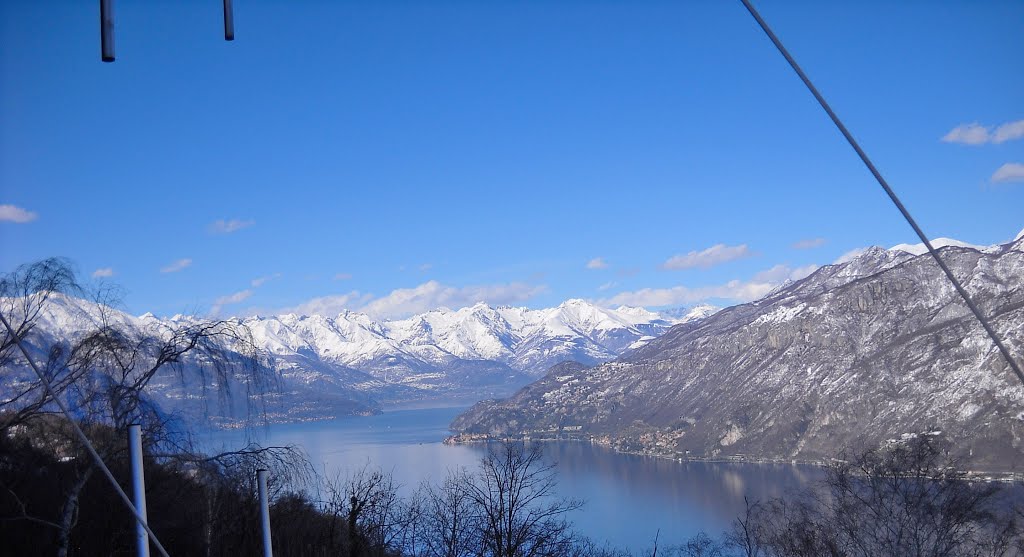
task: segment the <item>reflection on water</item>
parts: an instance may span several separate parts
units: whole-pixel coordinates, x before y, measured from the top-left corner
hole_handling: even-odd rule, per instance
[[[565,495],[587,499],[587,506],[574,518],[580,529],[592,537],[635,548],[649,546],[660,529],[660,540],[675,543],[702,530],[714,535],[729,527],[732,520],[743,511],[745,496],[753,500],[775,497],[821,477],[821,470],[802,466],[696,462],[682,463],[665,459],[615,453],[603,448],[581,443],[559,443],[548,446],[548,454],[558,462],[561,490]]]
[[[715,534],[722,532],[743,509],[745,496],[753,500],[773,498],[822,478],[819,468],[792,465],[686,462],[618,453],[586,443],[546,443],[546,455],[558,465],[560,495],[587,501],[585,507],[571,516],[581,534],[615,545],[639,549],[650,545],[659,529],[662,543],[675,543],[702,530]],[[445,446],[440,442],[448,433],[447,424],[460,412],[459,408],[399,410],[379,416],[346,418],[314,423],[274,425],[257,437],[264,444],[300,444],[320,472],[330,478],[369,462],[392,472],[407,493],[423,480],[439,482],[450,468],[474,467],[487,449],[482,445]],[[245,435],[240,432],[219,432],[206,437],[210,448],[232,448],[244,443]]]

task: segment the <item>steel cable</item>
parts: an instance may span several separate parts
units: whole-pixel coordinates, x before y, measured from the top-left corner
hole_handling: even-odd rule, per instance
[[[964,300],[1020,381],[1024,386],[1024,373],[988,321],[944,261],[893,190],[821,94],[749,0],[740,0],[778,50],[797,74],[857,154],[915,232],[959,294]]]

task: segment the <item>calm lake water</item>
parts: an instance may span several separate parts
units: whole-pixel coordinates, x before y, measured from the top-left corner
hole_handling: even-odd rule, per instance
[[[546,456],[557,464],[560,495],[585,500],[585,506],[571,517],[578,531],[598,541],[636,550],[649,547],[660,529],[660,545],[677,543],[702,530],[714,536],[727,528],[744,507],[744,495],[756,501],[780,495],[822,478],[821,470],[807,466],[724,463],[681,463],[665,459],[622,454],[585,443],[545,443]],[[463,408],[438,408],[392,411],[374,417],[349,417],[319,422],[273,425],[255,435],[263,444],[294,444],[302,447],[321,474],[331,477],[362,467],[367,462],[391,472],[407,491],[413,489],[423,480],[441,482],[448,470],[462,466],[473,469],[486,451],[485,445],[446,446],[440,441],[449,434],[447,425]],[[206,440],[213,448],[236,448],[245,442],[242,432],[219,432]]]

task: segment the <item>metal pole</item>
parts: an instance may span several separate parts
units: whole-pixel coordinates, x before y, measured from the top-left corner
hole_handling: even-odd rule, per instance
[[[91,457],[130,512],[140,521],[160,554],[165,557],[169,557],[168,553],[146,522],[139,514],[134,505],[97,452],[71,413],[67,405],[58,395],[47,376],[34,361],[24,344],[22,339],[12,327],[0,311],[0,321],[9,333],[42,384],[45,390],[67,419],[73,430]]]
[[[136,519],[136,544],[138,557],[149,557],[149,541],[147,532],[142,522],[148,520],[147,516],[143,462],[142,439],[141,426],[137,424],[131,424],[128,429],[134,504],[142,520]]]
[[[264,557],[273,557],[270,524],[269,505],[269,501],[267,485],[267,478],[268,470],[261,469],[257,471],[257,478],[259,494],[260,516],[263,546],[263,553]]]
[[[223,0],[224,31],[224,37],[226,41],[234,41],[234,32],[233,15],[232,0]]]
[[[100,0],[100,20],[101,42],[101,58],[103,62],[112,62],[115,60],[114,51],[114,42],[113,29],[114,25],[113,18],[113,0]]]

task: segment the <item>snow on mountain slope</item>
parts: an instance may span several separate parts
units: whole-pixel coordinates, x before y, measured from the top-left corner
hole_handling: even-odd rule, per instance
[[[929,241],[935,249],[951,246],[969,248],[979,250],[985,249],[985,247],[971,244],[957,240],[948,238],[937,238]],[[903,243],[889,248],[891,250],[897,250],[906,252],[916,256],[928,253],[927,249],[923,243],[913,244],[907,244]]]
[[[548,435],[554,430],[632,451],[706,458],[828,459],[843,450],[873,446],[920,431],[940,431],[951,441],[954,455],[979,470],[1024,471],[1024,389],[931,257],[872,247],[846,262],[826,266],[754,302],[730,307],[698,321],[676,326],[632,353],[589,369],[562,367],[504,400],[481,402],[452,422],[452,429],[464,433]],[[1024,236],[1013,242],[981,249],[953,244],[942,247],[942,256],[989,319],[1019,363],[1024,361]]]
[[[707,317],[716,313],[723,308],[709,304],[701,304],[691,307],[682,307],[676,308],[662,312],[662,315],[675,320],[680,323],[683,323]]]
[[[628,350],[643,346],[675,323],[704,316],[704,309],[679,319],[636,308],[605,309],[582,300],[569,300],[557,307],[537,310],[511,307],[492,307],[481,303],[455,311],[442,308],[397,321],[379,322],[362,313],[347,311],[333,317],[289,314],[232,319],[248,327],[256,344],[273,358],[285,392],[283,405],[301,405],[314,414],[318,411],[301,401],[312,398],[329,405],[339,401],[347,408],[356,399],[360,413],[374,400],[395,401],[451,397],[486,397],[509,393],[556,363],[572,359],[590,365],[613,359]],[[117,324],[160,335],[177,326],[200,321],[196,316],[180,315],[162,319],[148,313],[138,317],[78,299],[54,295],[41,313],[38,330],[52,342],[69,341],[101,325],[101,315]],[[186,397],[182,386],[169,381],[156,381],[153,386],[169,399]],[[330,416],[330,408],[322,407],[319,412]]]
[[[362,313],[346,312],[334,317],[288,315],[250,318],[243,320],[253,331],[260,343],[274,354],[309,353],[322,360],[362,370],[378,377],[395,377],[438,372],[458,361],[488,361],[506,365],[519,372],[536,376],[555,363],[570,359],[593,363],[615,358],[627,349],[656,336],[681,320],[667,317],[639,308],[606,309],[582,300],[569,300],[555,308],[537,310],[508,307],[492,307],[481,303],[455,311],[442,308],[397,321],[377,322]],[[705,314],[698,313],[682,320],[697,318]]]
[[[352,369],[328,365],[302,356],[310,344],[290,329],[265,322],[253,332],[261,346],[272,356],[280,379],[260,404],[267,410],[268,420],[289,420],[327,417],[342,414],[363,414],[379,412],[380,405],[372,399],[383,393],[401,391],[401,387],[390,387],[366,374]],[[27,338],[27,344],[36,362],[43,361],[50,347],[60,344],[70,344],[104,326],[112,326],[130,336],[168,338],[175,328],[202,321],[193,316],[177,315],[163,320],[148,313],[137,317],[111,307],[53,292],[41,308],[31,334]],[[203,356],[195,355],[184,358],[181,371],[168,365],[149,382],[145,393],[167,411],[176,411],[191,419],[244,420],[247,410],[245,383],[250,379],[244,373],[228,378],[229,389],[213,400],[206,400],[196,395],[204,388],[196,383]],[[7,400],[19,386],[34,383],[34,376],[27,364],[17,359],[0,373],[0,400]]]

